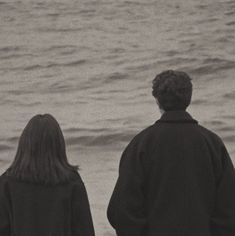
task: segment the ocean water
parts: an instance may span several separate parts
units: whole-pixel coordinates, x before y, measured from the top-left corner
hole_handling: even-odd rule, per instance
[[[37,113],[50,113],[58,119],[64,131],[68,146],[102,146],[111,144],[119,147],[120,143],[126,142],[142,128],[154,122],[160,116],[151,95],[151,81],[157,73],[169,68],[184,70],[190,74],[194,83],[194,99],[190,111],[204,124],[218,132],[230,146],[235,139],[234,128],[235,109],[234,105],[235,95],[235,1],[202,0],[204,1],[137,0],[133,1],[116,0],[45,0],[37,1],[24,0],[20,1],[0,1],[0,8],[0,121],[0,152],[8,152],[16,147],[18,137],[29,119]],[[234,152],[231,146],[230,151]]]
[[[102,161],[102,152],[111,151],[116,158],[107,173],[111,174],[116,171],[117,158],[124,147],[134,135],[157,120],[160,115],[154,100],[151,95],[151,82],[157,73],[167,69],[177,69],[187,71],[193,79],[194,89],[193,100],[189,111],[201,124],[214,131],[223,139],[234,162],[235,160],[235,19],[235,0],[174,0],[37,0],[2,0],[0,5],[0,165],[5,166],[13,159],[17,144],[18,138],[29,119],[34,115],[40,113],[51,113],[59,121],[64,133],[69,153],[73,156],[82,149],[84,159],[87,152],[94,162],[84,163],[84,175],[88,180],[88,187],[94,185],[94,177],[90,177],[85,167],[97,171],[96,167],[89,167],[92,163],[105,172],[105,164],[110,159],[106,156]],[[104,230],[100,229],[100,235],[104,235]],[[97,154],[101,159],[95,160]],[[104,203],[100,208],[104,210]]]

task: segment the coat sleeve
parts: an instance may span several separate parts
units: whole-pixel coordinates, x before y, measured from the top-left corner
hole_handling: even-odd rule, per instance
[[[8,208],[8,202],[5,196],[4,191],[3,184],[1,180],[0,181],[0,235],[3,236],[9,236],[10,234],[10,222]]]
[[[144,154],[141,150],[140,152],[138,145],[134,143],[136,142],[131,142],[127,147],[123,153],[121,159],[119,169],[119,176],[108,207],[107,213],[108,219],[110,223],[116,231],[118,236],[128,236],[133,235],[138,236],[143,235],[146,225],[146,219],[144,203],[145,194],[144,193],[144,189],[145,173],[142,161]]]
[[[87,194],[85,187],[83,183],[77,183],[75,187],[73,194],[72,201],[72,236],[93,236],[95,235],[91,213]]]
[[[216,201],[215,210],[212,219],[212,236],[235,236],[235,172],[233,164],[229,155],[224,145],[222,148],[222,162],[223,170],[217,186]]]

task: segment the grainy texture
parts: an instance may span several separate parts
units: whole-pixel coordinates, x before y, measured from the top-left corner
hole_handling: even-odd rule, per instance
[[[235,48],[234,40],[235,28],[234,18],[235,12],[235,0],[229,0],[117,0],[5,0],[0,0],[0,151],[0,164],[2,173],[14,157],[19,135],[29,119],[37,113],[50,113],[57,118],[64,132],[67,143],[69,159],[80,166],[89,195],[97,233],[100,236],[114,235],[104,214],[117,173],[118,162],[124,147],[139,131],[153,123],[160,116],[151,94],[151,80],[164,69],[181,69],[192,75],[194,87],[193,101],[190,111],[202,124],[219,134],[223,139],[233,160],[235,156],[235,106],[235,60],[234,56]]]
[[[109,221],[115,229],[118,236],[127,236],[131,235],[140,236],[171,235],[180,236],[184,235],[191,236],[209,236],[214,235],[227,236],[231,236],[235,235],[235,172],[234,167],[223,143],[219,137],[210,131],[198,125],[196,121],[187,113],[183,111],[170,111],[164,113],[160,120],[134,137],[123,153],[120,163],[119,176],[109,205],[108,212]]]
[[[26,183],[7,176],[4,173],[0,178],[0,235],[3,236],[15,235],[20,236],[77,236],[95,236],[88,199],[85,187],[79,175],[77,175],[77,179],[71,182],[64,184],[58,184],[54,186],[50,186],[39,184]]]

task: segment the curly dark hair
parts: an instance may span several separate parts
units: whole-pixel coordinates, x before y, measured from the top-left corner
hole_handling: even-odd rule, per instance
[[[186,110],[191,101],[192,93],[192,86],[191,79],[188,74],[184,73],[186,72],[172,70],[168,70],[166,71],[161,72],[163,73],[158,74],[152,82],[152,94],[157,100],[160,108],[166,111],[175,110]]]

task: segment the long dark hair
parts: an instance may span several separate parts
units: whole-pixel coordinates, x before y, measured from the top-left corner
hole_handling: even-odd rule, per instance
[[[43,115],[36,115],[30,120],[24,129],[19,140],[18,148],[13,162],[6,172],[7,177],[8,176],[14,177],[19,180],[23,180],[36,183],[53,184],[61,183],[69,181],[77,175],[78,166],[74,166],[68,163],[66,154],[65,141],[60,126],[54,117],[48,113]]]

